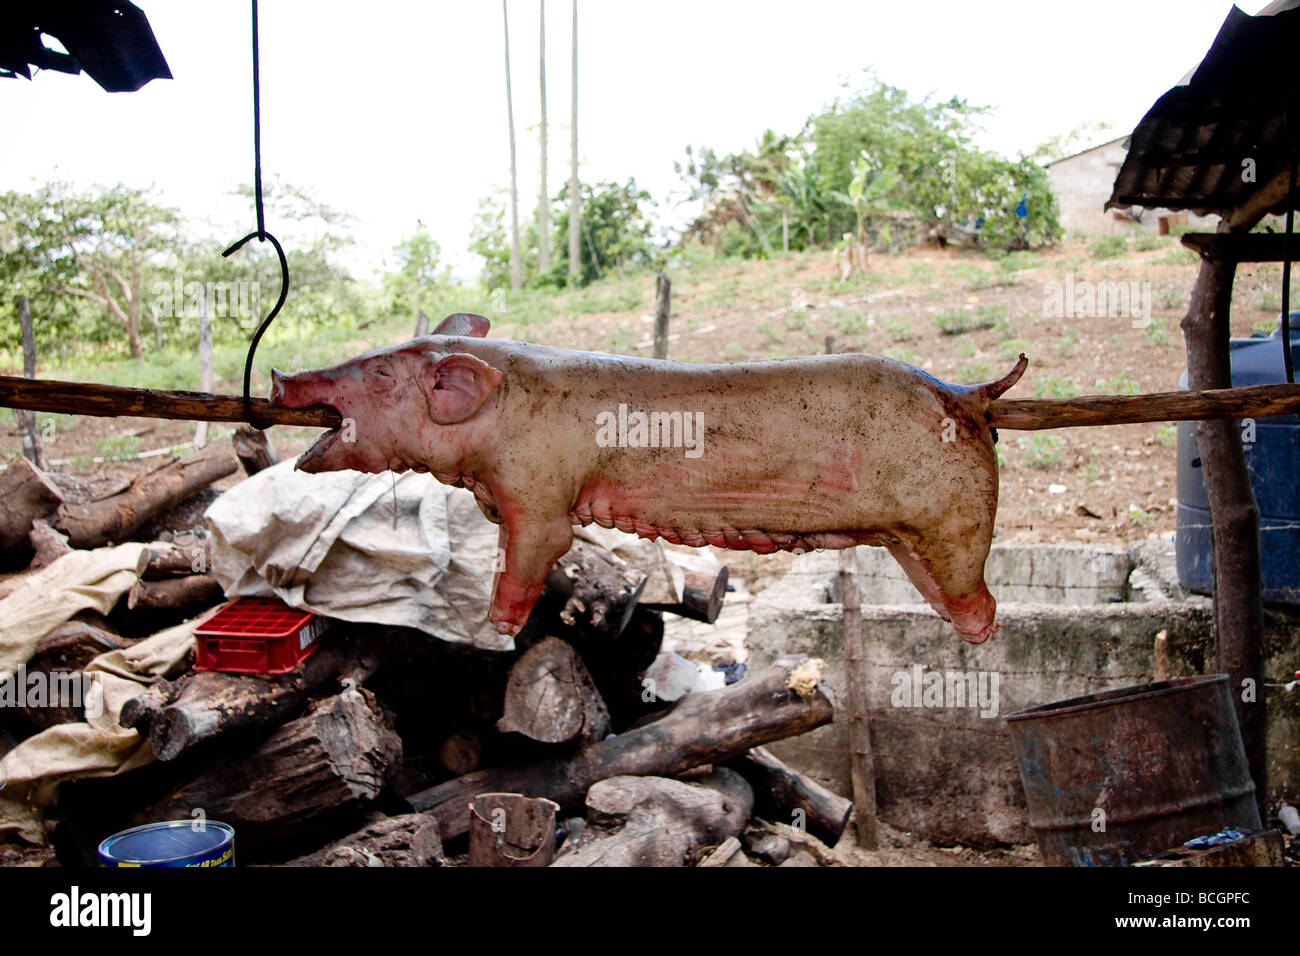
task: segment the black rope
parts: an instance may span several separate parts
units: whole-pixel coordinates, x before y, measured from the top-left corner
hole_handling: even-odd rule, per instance
[[[280,243],[265,227],[261,164],[260,135],[260,79],[258,13],[258,0],[251,0],[252,21],[253,107],[254,135],[254,187],[257,230],[245,236],[223,252],[223,257],[228,257],[255,238],[259,241],[269,241],[275,249],[279,262],[281,277],[280,293],[274,306],[254,332],[246,358],[243,381],[243,399],[245,418],[254,428],[265,429],[271,424],[258,421],[252,410],[250,393],[252,367],[257,346],[269,326],[279,313],[286,301],[290,283],[287,259]]]

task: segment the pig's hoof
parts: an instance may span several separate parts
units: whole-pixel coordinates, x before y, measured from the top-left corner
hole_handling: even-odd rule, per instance
[[[500,634],[513,637],[520,631],[521,625],[503,621],[493,621],[492,625],[496,632]]]
[[[998,630],[1000,625],[995,622],[984,628],[978,631],[965,633],[958,631],[959,635],[963,641],[972,644],[982,644]]]

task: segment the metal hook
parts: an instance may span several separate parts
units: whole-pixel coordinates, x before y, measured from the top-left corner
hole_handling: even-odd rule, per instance
[[[271,233],[263,231],[250,233],[235,243],[223,252],[223,257],[228,257],[254,238],[264,241],[270,241],[274,248],[278,257],[281,274],[281,283],[279,295],[275,304],[269,313],[262,321],[253,335],[246,358],[243,382],[243,399],[246,418],[252,426],[263,430],[271,424],[256,421],[252,412],[250,394],[252,366],[256,350],[261,338],[271,323],[279,313],[286,301],[289,288],[289,274],[286,256],[280,243]]]

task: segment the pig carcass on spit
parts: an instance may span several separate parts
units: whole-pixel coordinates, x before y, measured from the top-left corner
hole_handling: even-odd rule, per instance
[[[329,368],[274,375],[270,398],[284,407],[333,406],[345,424],[323,436],[297,460],[299,470],[428,471],[442,482],[471,489],[486,517],[502,527],[489,619],[500,633],[513,634],[525,623],[553,563],[571,547],[573,525],[594,523],[674,543],[768,552],[875,545],[888,549],[926,600],[967,642],[983,642],[996,630],[995,601],[982,579],[997,507],[998,467],[986,411],[990,402],[1017,382],[1027,366],[1025,356],[998,382],[973,386],[949,385],[898,361],[862,353],[730,364],[689,364],[552,348],[487,337],[488,319],[458,312],[445,319],[431,335],[372,351]]]

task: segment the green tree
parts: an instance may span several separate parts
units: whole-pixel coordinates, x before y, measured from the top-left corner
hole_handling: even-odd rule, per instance
[[[580,191],[581,260],[578,264],[577,283],[584,285],[603,275],[651,262],[655,255],[646,208],[652,201],[649,193],[637,187],[634,178],[624,183],[604,182],[582,185]],[[503,200],[499,193],[481,199],[471,230],[470,249],[484,260],[481,279],[490,289],[503,287],[510,283],[510,251]],[[535,223],[529,222],[521,235],[522,261],[525,265],[523,280],[529,286],[564,287],[570,272],[567,244],[563,240],[567,226],[553,215],[551,270],[543,275],[532,266],[536,259],[537,237]],[[567,208],[569,188],[567,182],[552,201],[553,206]]]
[[[450,284],[450,268],[441,264],[441,250],[439,245],[428,233],[423,223],[419,222],[416,231],[397,245],[394,250],[396,269],[388,271],[382,276],[387,307],[391,313],[412,317],[421,311],[431,315],[437,310],[439,298],[444,297]]]
[[[56,181],[27,194],[7,193],[0,197],[0,231],[4,236],[4,265],[0,267],[0,280],[6,284],[6,300],[25,293],[31,299],[33,311],[43,323],[51,317],[90,316],[93,328],[81,330],[88,338],[98,338],[105,324],[124,334],[131,357],[142,358],[141,324],[147,319],[159,331],[159,318],[150,307],[150,289],[173,257],[179,241],[180,216],[174,209],[156,202],[147,190],[117,186],[83,193]],[[60,301],[68,296],[85,300],[91,307],[85,312]]]

